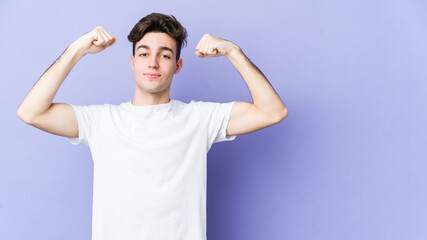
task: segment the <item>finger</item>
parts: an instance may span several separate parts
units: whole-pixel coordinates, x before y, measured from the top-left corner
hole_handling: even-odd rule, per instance
[[[103,36],[99,31],[95,31],[93,37],[94,40],[93,43],[95,46],[101,46],[105,45],[105,40]]]
[[[108,38],[108,43],[107,41],[106,46],[110,46],[114,44],[117,40],[115,37],[111,36],[111,34],[107,33],[109,32],[104,31],[105,34]]]
[[[200,50],[201,48],[201,46],[204,40],[203,37],[202,37],[198,43],[196,47],[197,50]]]
[[[201,49],[200,48],[200,42],[203,40],[200,39],[195,48],[197,50]]]
[[[103,40],[103,41],[102,45],[106,46],[109,45],[110,40],[106,33],[104,33],[106,32],[101,30],[99,34],[100,34]]]
[[[92,39],[94,39],[93,43],[98,46],[103,44],[102,43],[104,42],[104,38],[103,38],[101,33],[100,33],[102,29],[102,28],[103,27],[99,26],[97,27],[91,31]]]
[[[102,36],[98,36],[97,39],[98,40],[93,41],[93,44],[96,46],[101,47],[105,47],[105,41]]]
[[[203,58],[204,56],[204,54],[196,50],[195,54],[200,58]]]
[[[117,40],[114,36],[110,44],[108,45],[110,46],[114,44]]]
[[[216,48],[214,46],[210,45],[208,49],[208,52],[206,52],[210,55],[211,55],[215,54]]]
[[[200,52],[205,54],[206,52],[207,54],[207,50],[206,39],[204,39],[200,44],[199,49],[198,49]]]
[[[199,52],[197,52],[196,55],[201,58],[205,58],[212,57],[210,55],[205,53]]]
[[[210,54],[213,56],[217,56],[218,54],[218,50],[217,49],[213,49]]]
[[[205,47],[205,53],[209,55],[212,55],[214,52],[214,48],[211,44],[207,44]]]
[[[196,48],[196,49],[204,51],[206,50],[206,43],[208,42],[209,38],[209,34],[204,34],[198,44]]]
[[[101,41],[101,37],[100,35],[96,35],[92,38],[94,39],[92,43],[96,46],[101,46],[103,41],[102,39]]]
[[[215,40],[214,42],[210,37],[206,42],[205,45],[205,51],[208,55],[212,55],[214,53],[216,46]]]
[[[108,38],[111,39],[114,37],[106,31],[104,29],[103,31],[105,35],[107,35]]]
[[[106,31],[103,32],[107,35],[107,36],[109,40],[108,46],[109,45],[110,46],[114,44],[115,43],[117,39],[114,37],[110,35],[112,34],[110,34]]]

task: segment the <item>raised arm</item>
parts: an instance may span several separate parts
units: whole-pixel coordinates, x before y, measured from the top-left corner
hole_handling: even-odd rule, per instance
[[[113,37],[101,27],[97,27],[82,36],[71,44],[57,60],[44,73],[38,80],[24,99],[17,111],[19,118],[26,123],[48,132],[58,135],[70,137],[78,137],[78,126],[76,117],[72,108],[69,104],[59,103],[52,103],[57,92],[62,83],[76,63],[87,53],[97,53],[105,49],[115,43],[116,39]]]
[[[234,65],[241,75],[249,89],[253,99],[253,103],[243,102],[234,102],[230,118],[227,129],[227,135],[237,135],[249,133],[278,123],[284,119],[288,113],[287,108],[264,75],[246,56],[238,46],[229,41],[206,34],[205,34],[197,45],[195,54],[200,57],[211,57],[226,56]]]

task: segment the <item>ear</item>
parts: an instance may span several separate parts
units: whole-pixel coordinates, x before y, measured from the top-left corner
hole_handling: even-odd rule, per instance
[[[178,74],[180,70],[183,66],[183,60],[181,59],[180,58],[177,62],[177,68],[175,72],[175,74]]]
[[[131,55],[130,59],[130,63],[133,71],[134,71],[134,55]]]

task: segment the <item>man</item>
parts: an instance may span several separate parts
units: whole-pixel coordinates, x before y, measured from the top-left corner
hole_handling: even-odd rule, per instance
[[[287,109],[266,78],[234,43],[206,34],[202,37],[196,48],[195,54],[200,57],[211,57],[226,56],[240,72],[252,95],[254,103],[240,102],[220,103],[193,101],[187,104],[169,97],[171,82],[174,75],[178,74],[184,63],[180,56],[180,50],[186,42],[187,32],[174,17],[157,13],[153,13],[141,19],[132,30],[128,37],[133,44],[133,54],[130,59],[136,82],[133,100],[117,105],[106,104],[102,105],[79,106],[52,102],[58,89],[75,64],[87,53],[97,53],[114,44],[116,39],[101,27],[97,27],[73,42],[53,65],[42,75],[21,104],[17,112],[19,117],[26,123],[48,132],[67,137],[72,144],[84,144],[90,147],[94,163],[93,224],[92,239],[98,239],[197,240],[206,239],[206,155],[213,143],[234,140],[237,135],[248,133],[279,123],[287,116]]]

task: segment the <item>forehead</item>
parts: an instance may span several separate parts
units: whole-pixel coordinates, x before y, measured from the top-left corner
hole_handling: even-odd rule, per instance
[[[135,46],[137,50],[140,45],[145,45],[149,46],[151,49],[157,49],[160,47],[168,47],[174,50],[175,52],[176,48],[176,41],[166,33],[154,32],[150,32],[145,34],[141,40],[137,42]]]

